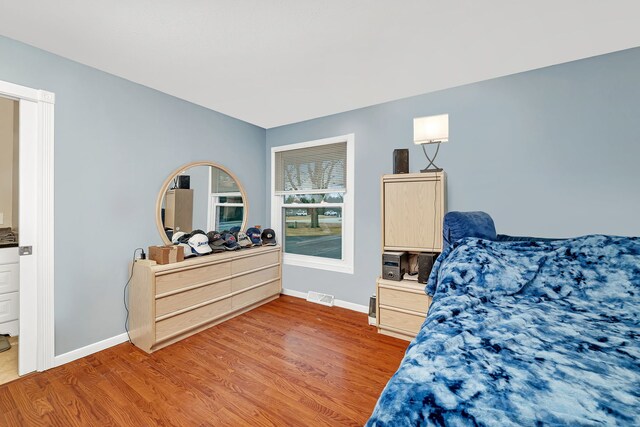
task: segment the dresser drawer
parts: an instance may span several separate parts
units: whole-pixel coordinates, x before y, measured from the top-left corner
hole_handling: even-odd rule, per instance
[[[246,274],[236,277],[231,280],[232,292],[238,291],[257,284],[265,282],[269,280],[275,279],[279,277],[279,266],[275,266],[251,273]]]
[[[379,289],[379,294],[380,304],[382,305],[400,308],[407,310],[416,311],[425,315],[427,313],[430,302],[430,298],[424,293],[420,294],[397,289],[387,288],[381,286]]]
[[[0,323],[2,323],[17,320],[19,316],[19,292],[14,292],[0,295]]]
[[[161,295],[165,293],[175,291],[196,284],[223,278],[230,276],[231,270],[231,262],[223,262],[225,263],[216,264],[177,272],[156,277],[156,295]]]
[[[387,326],[408,332],[414,335],[419,331],[427,315],[415,315],[380,307],[379,310],[379,326],[382,327]]]
[[[260,301],[269,297],[280,293],[281,287],[280,281],[279,280],[254,289],[249,290],[232,297],[232,304],[234,309],[236,309],[250,305],[253,303]]]
[[[231,310],[231,299],[225,299],[175,316],[156,322],[156,342],[170,338],[175,335],[194,329],[218,318]]]
[[[0,294],[19,291],[19,264],[0,264]]]
[[[231,292],[231,281],[227,280],[215,283],[187,291],[182,292],[165,297],[156,300],[156,317],[160,317],[164,315],[202,303],[222,296],[227,295]]]
[[[243,258],[237,260],[233,260],[231,270],[233,275],[241,272],[250,270],[269,265],[276,264],[279,262],[279,251],[275,251],[269,253]]]

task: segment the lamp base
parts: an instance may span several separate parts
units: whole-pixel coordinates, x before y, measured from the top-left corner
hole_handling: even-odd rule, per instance
[[[428,168],[422,169],[419,171],[422,173],[428,173],[441,172],[444,170],[441,168],[432,168],[426,167]]]

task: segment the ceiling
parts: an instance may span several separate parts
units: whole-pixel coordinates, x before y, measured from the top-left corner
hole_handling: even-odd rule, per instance
[[[640,46],[640,3],[636,0],[544,0],[530,1],[498,0],[347,0],[135,0],[56,0],[0,0],[0,34],[266,128],[269,128],[455,86],[619,50]]]

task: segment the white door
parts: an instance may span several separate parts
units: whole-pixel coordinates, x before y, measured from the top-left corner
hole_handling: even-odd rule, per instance
[[[19,100],[19,240],[21,248],[30,247],[32,253],[20,256],[19,350],[18,367],[19,374],[23,375],[36,370],[42,371],[54,367],[54,308],[53,304],[54,288],[54,232],[53,211],[54,193],[54,114],[55,94],[42,90],[33,89],[0,80],[0,96]]]
[[[38,103],[26,100],[19,100],[19,232],[18,236],[21,249],[30,246],[33,254],[20,256],[20,287],[19,350],[18,371],[19,375],[24,375],[37,369],[37,323],[38,319],[37,294],[37,262],[36,257],[38,249],[36,242],[38,234],[37,214],[38,192],[37,180],[39,171],[37,167],[38,161],[38,131],[37,127],[38,119]]]

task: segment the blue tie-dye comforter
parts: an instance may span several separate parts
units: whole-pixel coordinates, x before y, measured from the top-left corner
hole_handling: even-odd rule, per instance
[[[426,290],[435,297],[419,335],[410,345],[399,369],[386,386],[367,426],[449,425],[525,426],[530,425],[619,425],[640,426],[640,239],[595,235],[566,240],[547,242],[494,242],[476,239],[463,239],[451,247],[437,260]]]

